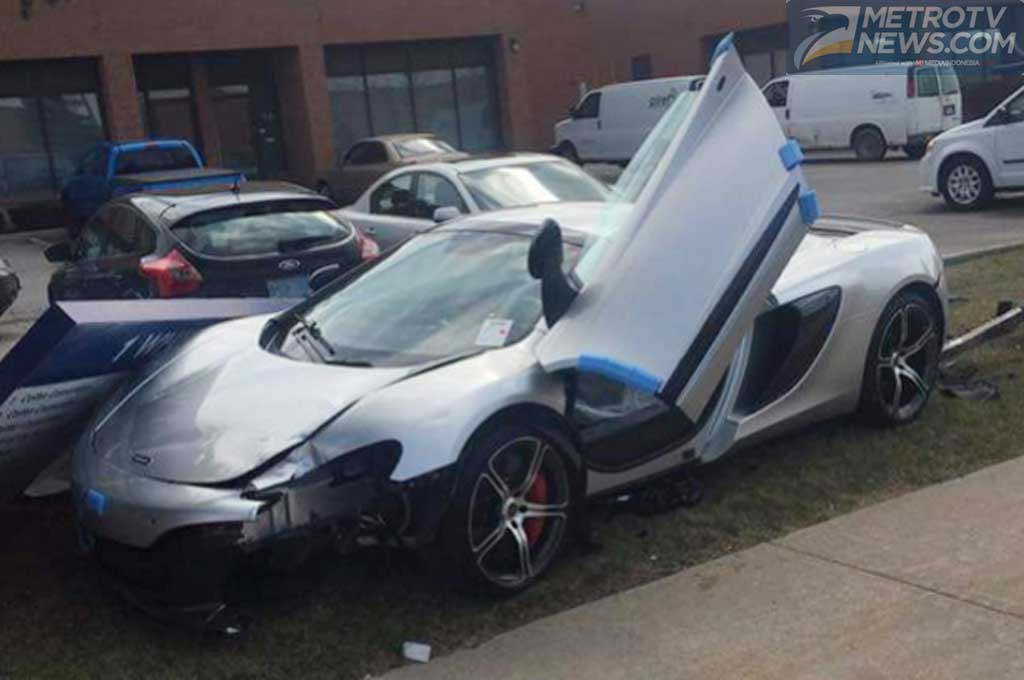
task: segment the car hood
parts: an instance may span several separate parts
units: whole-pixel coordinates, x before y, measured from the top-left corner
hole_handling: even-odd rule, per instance
[[[985,127],[986,119],[982,118],[966,123],[950,129],[935,138],[937,143],[949,141],[972,133]]]
[[[112,400],[92,431],[94,453],[115,466],[157,480],[195,484],[216,484],[239,478],[279,454],[303,442],[326,423],[367,394],[407,377],[416,368],[374,369],[333,366],[296,361],[267,352],[257,342],[266,317],[258,317],[222,324],[203,332],[137,378]]]

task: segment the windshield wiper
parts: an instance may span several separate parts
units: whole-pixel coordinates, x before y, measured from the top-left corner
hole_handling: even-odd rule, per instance
[[[314,341],[315,345],[320,348],[316,350],[320,360],[326,362],[327,360],[320,351],[321,349],[325,351],[327,355],[332,357],[337,353],[332,344],[324,337],[317,323],[309,321],[301,312],[294,311],[289,315],[295,320],[295,327],[292,333],[292,337],[298,339],[304,334],[304,336]]]

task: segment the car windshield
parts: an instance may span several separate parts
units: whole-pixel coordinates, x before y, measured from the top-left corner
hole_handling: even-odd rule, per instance
[[[441,140],[429,138],[413,138],[397,141],[394,145],[400,156],[405,158],[436,154],[450,153],[456,151],[453,147],[447,143]]]
[[[470,231],[439,231],[419,236],[334,293],[313,304],[302,314],[305,324],[330,351],[322,357],[330,363],[385,367],[417,365],[511,345],[525,338],[534,329],[542,313],[540,283],[529,275],[526,259],[532,240],[524,235]],[[302,335],[294,331],[283,336],[278,351],[295,359],[310,359],[310,353],[303,346]],[[566,260],[574,260],[577,250],[567,245]]]
[[[184,219],[172,226],[172,233],[194,252],[215,257],[232,257],[287,254],[342,241],[350,235],[350,229],[325,209],[325,204],[320,201],[291,200],[238,205],[199,213]]]
[[[481,209],[485,211],[567,201],[580,201],[593,202],[606,200],[610,194],[607,188],[575,165],[564,161],[546,161],[534,163],[499,166],[468,172],[461,174],[463,182]]]
[[[115,174],[120,175],[154,172],[159,172],[197,168],[199,164],[190,150],[184,146],[161,147],[156,145],[132,150],[121,151],[116,158]]]

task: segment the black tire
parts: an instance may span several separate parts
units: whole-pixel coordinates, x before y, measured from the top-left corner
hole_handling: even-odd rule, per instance
[[[876,162],[883,160],[886,154],[887,148],[886,142],[880,131],[875,128],[869,127],[856,131],[852,139],[852,147],[859,161]]]
[[[499,425],[474,438],[467,448],[454,497],[441,528],[440,542],[449,577],[454,577],[458,587],[478,593],[501,597],[520,593],[542,578],[561,553],[571,534],[580,489],[578,467],[579,454],[569,439],[555,427],[523,419]]]
[[[325,181],[321,180],[317,185],[316,189],[317,193],[336,202],[337,202],[335,198],[334,193],[330,185]]]
[[[903,150],[910,159],[915,160],[920,160],[926,154],[927,146],[924,144],[914,144],[905,146]]]
[[[945,201],[951,209],[962,212],[978,210],[987,206],[993,200],[994,188],[991,177],[983,161],[974,156],[964,155],[954,157],[945,163],[940,172],[939,187]]]
[[[582,165],[582,162],[574,145],[570,142],[562,142],[555,150],[556,154],[577,165]]]
[[[933,300],[921,292],[910,290],[899,293],[885,308],[874,333],[866,362],[861,397],[860,412],[866,420],[876,425],[895,426],[911,422],[917,418],[926,406],[936,382],[943,340],[943,330],[940,313]]]

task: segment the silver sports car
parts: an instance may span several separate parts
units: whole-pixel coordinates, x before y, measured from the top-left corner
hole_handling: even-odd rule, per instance
[[[74,498],[84,543],[124,579],[165,599],[209,597],[249,560],[296,560],[321,544],[347,548],[377,537],[408,546],[439,545],[449,570],[466,583],[499,593],[522,591],[547,571],[572,534],[586,501],[681,468],[706,463],[761,437],[819,419],[857,411],[880,424],[897,424],[916,418],[930,397],[946,323],[942,263],[927,236],[910,227],[839,218],[818,219],[817,204],[802,175],[800,150],[788,141],[728,41],[718,51],[701,95],[678,101],[657,127],[616,188],[617,203],[551,205],[465,217],[413,239],[386,257],[342,278],[282,315],[230,321],[201,332],[127,383],[97,414],[74,452]]]

